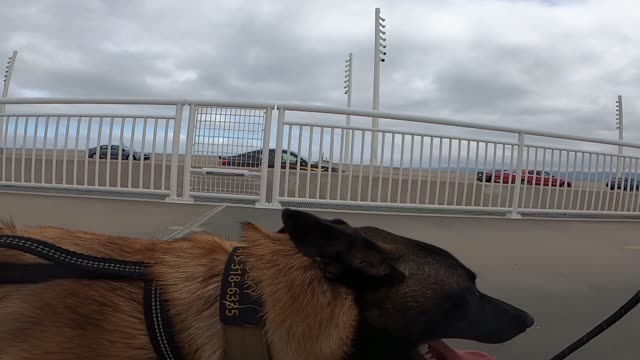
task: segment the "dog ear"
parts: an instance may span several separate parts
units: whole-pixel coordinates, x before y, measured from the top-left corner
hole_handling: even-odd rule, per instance
[[[392,264],[388,255],[378,246],[344,221],[338,219],[326,220],[305,212],[285,208],[282,213],[283,228],[298,249],[304,255],[315,260],[327,278],[344,284],[351,287],[389,286],[404,280],[405,275]]]
[[[341,219],[339,219],[335,218],[337,219],[326,220],[333,224],[340,225],[349,225],[347,222]],[[285,228],[286,227],[282,227],[276,232],[279,233],[285,233],[287,232]]]

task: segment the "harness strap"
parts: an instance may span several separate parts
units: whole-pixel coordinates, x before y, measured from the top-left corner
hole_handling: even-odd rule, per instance
[[[264,325],[263,312],[264,307],[253,279],[248,271],[243,252],[243,247],[239,246],[232,249],[227,259],[221,281],[219,301],[219,317],[223,325],[226,360],[268,360],[270,356],[267,342],[262,329]]]
[[[0,235],[0,247],[21,251],[59,265],[69,266],[75,269],[91,273],[97,273],[105,275],[121,276],[128,279],[134,279],[141,280],[145,278],[145,273],[146,265],[141,262],[128,261],[92,256],[79,253],[39,240],[20,236],[8,235]]]
[[[224,325],[225,360],[269,360],[269,350],[262,329],[253,327],[245,327]]]
[[[161,297],[160,290],[156,285],[154,281],[147,280],[144,284],[144,308],[147,331],[157,356],[161,360],[180,360],[183,358],[176,344],[173,328],[169,319],[166,303]]]
[[[121,275],[106,274],[99,272],[92,272],[82,269],[73,268],[65,265],[46,263],[0,263],[0,284],[32,284],[64,279],[97,280],[127,280],[131,278]]]
[[[91,256],[79,253],[39,240],[13,235],[0,235],[0,248],[6,248],[21,251],[51,262],[46,264],[4,263],[0,263],[0,284],[27,284],[63,279],[144,280],[144,313],[147,332],[155,352],[159,360],[179,360],[183,358],[176,344],[172,325],[169,319],[166,303],[160,296],[160,290],[153,280],[149,279],[146,272],[147,264],[141,262],[129,261]]]

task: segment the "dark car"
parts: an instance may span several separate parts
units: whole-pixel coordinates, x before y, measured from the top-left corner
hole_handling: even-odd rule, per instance
[[[491,172],[479,171],[478,170],[476,178],[478,182],[491,182],[492,178],[492,174]]]
[[[282,149],[282,156],[281,169],[286,169],[288,164],[288,168],[292,170],[298,169],[298,162],[299,164],[299,170],[305,170],[310,169],[316,171],[320,171],[325,172],[330,171],[335,173],[339,172],[339,168],[335,167],[331,167],[324,165],[320,165],[316,162],[311,163],[306,159],[292,151]],[[231,156],[223,156],[219,157],[221,166],[254,168],[258,168],[261,166],[262,150],[255,150]],[[269,157],[268,168],[275,168],[275,149],[269,149]]]
[[[99,154],[98,153],[98,148],[95,147],[88,149],[88,157],[94,159],[100,158],[101,159],[107,159],[108,157],[111,159],[118,159],[118,158],[126,160],[130,158],[137,161],[143,160],[141,161],[149,160],[151,156],[149,153],[143,153],[134,149],[130,149],[130,148],[126,146],[114,145],[103,145],[99,147]],[[109,152],[109,147],[112,149]]]
[[[607,187],[611,190],[619,190],[621,189],[625,191],[636,191],[640,190],[640,183],[636,179],[628,177],[618,177],[612,179],[606,183],[606,187]]]

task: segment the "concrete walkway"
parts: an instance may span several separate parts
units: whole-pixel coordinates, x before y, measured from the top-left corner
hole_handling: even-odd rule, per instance
[[[496,355],[499,360],[522,359],[547,359],[613,312],[640,287],[640,222],[632,220],[626,221],[546,219],[514,219],[482,217],[340,213],[315,211],[321,216],[329,218],[339,217],[356,226],[374,225],[399,234],[440,246],[448,250],[479,274],[478,284],[483,291],[528,310],[536,319],[536,325],[526,333],[504,345],[485,345],[460,341],[449,341],[458,347],[480,349]],[[281,225],[279,210],[223,206],[60,196],[7,193],[0,192],[0,218],[12,218],[20,225],[42,224],[63,226],[112,234],[164,239],[179,236],[189,231],[206,230],[233,240],[241,239],[240,222],[250,221],[276,231]],[[598,360],[602,359],[627,360],[640,358],[636,342],[640,331],[640,309],[637,309],[569,359]]]
[[[144,201],[136,200],[82,197],[0,192],[0,219],[7,220],[12,219],[16,224],[29,226],[46,225],[52,225],[115,235],[163,239],[188,226],[202,216],[219,208],[219,206],[194,204],[181,204],[150,200]]]
[[[450,341],[460,348],[473,348],[487,351],[501,360],[532,359],[548,359],[615,311],[640,287],[640,221],[520,219],[438,216],[386,215],[324,212],[315,213],[328,218],[340,217],[355,226],[374,225],[401,235],[435,244],[449,251],[479,274],[478,287],[487,293],[526,309],[536,318],[537,324],[526,333],[506,344],[488,345],[459,341]],[[640,351],[636,342],[640,333],[640,309],[637,309],[568,359],[597,360],[631,360],[640,358]],[[281,226],[279,210],[227,207],[201,225],[205,230],[226,235],[230,238],[241,238],[239,221],[250,221],[275,231]]]

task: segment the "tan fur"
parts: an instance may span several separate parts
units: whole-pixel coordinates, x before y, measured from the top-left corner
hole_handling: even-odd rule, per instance
[[[154,353],[145,328],[142,300],[142,282],[58,280],[52,282],[27,285],[0,285],[0,346],[2,359],[43,359],[58,360],[74,358],[119,359],[155,359]],[[9,223],[0,226],[0,233],[21,235],[39,239],[85,254],[152,263],[152,274],[159,284],[162,296],[169,301],[171,318],[175,325],[178,343],[187,359],[222,360],[224,355],[222,329],[218,317],[219,285],[226,257],[234,244],[209,234],[195,234],[173,241],[149,240],[112,236],[55,227],[20,229]],[[250,270],[258,283],[265,304],[266,318],[266,331],[273,360],[304,359],[341,360],[349,349],[357,319],[357,312],[351,292],[343,288],[329,285],[312,262],[297,251],[286,235],[267,232],[254,225],[247,224],[244,244],[249,246],[246,252]],[[15,251],[0,249],[0,261],[36,262],[41,260]]]
[[[254,274],[265,303],[268,338],[274,353],[283,354],[278,359],[342,359],[349,349],[357,320],[357,310],[351,291],[341,287],[330,286],[312,260],[301,255],[294,247],[286,234],[274,234],[265,232],[255,225],[247,224],[245,228],[248,247],[249,269]]]

